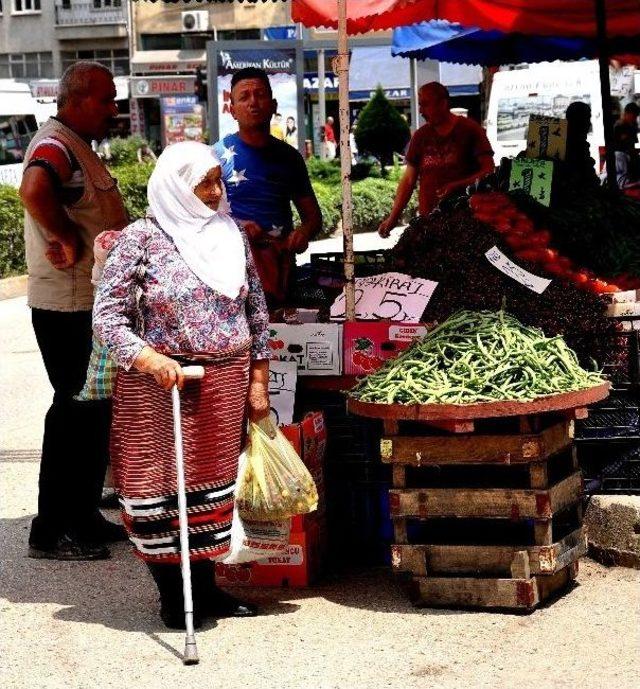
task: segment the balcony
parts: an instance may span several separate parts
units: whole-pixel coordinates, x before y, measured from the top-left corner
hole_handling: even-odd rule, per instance
[[[127,38],[127,13],[123,3],[116,0],[56,0],[55,9],[55,16],[56,34],[59,40],[75,40],[103,38]]]

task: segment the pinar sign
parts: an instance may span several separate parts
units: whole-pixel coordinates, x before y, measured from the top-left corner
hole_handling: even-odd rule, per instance
[[[165,96],[178,96],[193,95],[195,86],[195,76],[178,76],[174,77],[155,77],[131,78],[131,94],[133,98],[157,98]]]

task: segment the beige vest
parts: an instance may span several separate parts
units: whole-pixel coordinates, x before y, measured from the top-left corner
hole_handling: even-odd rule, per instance
[[[24,225],[28,276],[28,306],[41,309],[67,312],[91,310],[93,303],[93,288],[91,282],[94,238],[102,231],[121,227],[129,221],[116,181],[89,145],[70,129],[55,119],[49,119],[39,130],[29,145],[25,158],[25,167],[35,146],[44,138],[52,136],[60,140],[77,159],[84,177],[84,194],[78,202],[65,208],[71,220],[80,227],[80,259],[73,267],[63,270],[56,269],[45,256],[48,246],[45,230],[25,211]]]

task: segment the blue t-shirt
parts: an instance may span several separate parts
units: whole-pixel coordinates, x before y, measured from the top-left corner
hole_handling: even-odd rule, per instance
[[[250,220],[258,223],[265,232],[274,237],[285,237],[293,230],[291,201],[297,198],[314,195],[304,160],[298,151],[286,142],[270,137],[269,143],[263,147],[251,146],[242,141],[239,134],[235,133],[227,136],[213,145],[214,151],[222,163],[222,175],[234,218],[241,220]]]

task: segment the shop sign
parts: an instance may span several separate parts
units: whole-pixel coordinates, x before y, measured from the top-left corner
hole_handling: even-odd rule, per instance
[[[381,320],[400,321],[408,323],[418,323],[438,283],[433,281],[413,277],[393,271],[379,275],[355,279],[356,318],[360,320]],[[344,290],[342,294],[337,298],[332,306],[330,315],[332,320],[343,320],[345,316],[345,295]]]
[[[540,277],[533,274],[512,262],[512,261],[494,245],[485,255],[489,262],[504,274],[518,282],[538,294],[542,294],[551,283],[551,280]]]
[[[194,93],[195,77],[185,76],[184,77],[162,78],[135,78],[131,80],[131,95],[135,98],[156,98],[164,96],[173,96],[190,95]]]
[[[318,92],[319,87],[319,78],[317,74],[311,73],[306,73],[303,79],[303,85],[306,91]],[[338,89],[339,81],[338,76],[332,73],[325,73],[325,91],[337,91]]]
[[[390,100],[405,100],[410,98],[411,92],[411,88],[396,88],[394,89],[384,89],[383,91],[386,98]],[[358,101],[369,100],[375,95],[376,91],[375,89],[373,90],[358,90],[350,91],[349,96],[350,100]]]
[[[231,75],[235,72],[245,68],[252,67],[262,69],[269,74],[296,73],[296,63],[295,50],[262,49],[256,50],[244,49],[240,50],[222,50],[218,52],[218,75]]]
[[[297,27],[294,25],[289,25],[287,26],[277,26],[264,29],[264,40],[291,40],[297,38]]]

